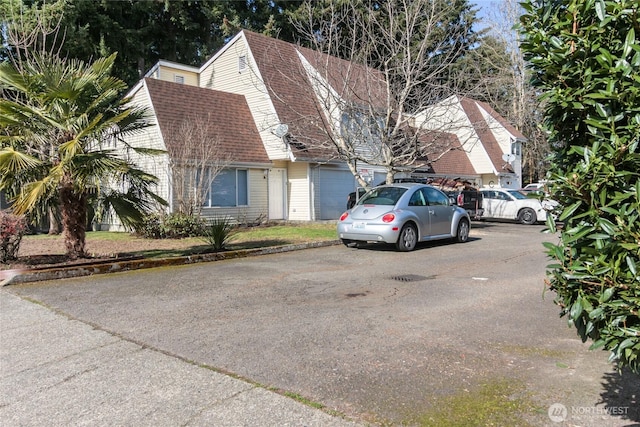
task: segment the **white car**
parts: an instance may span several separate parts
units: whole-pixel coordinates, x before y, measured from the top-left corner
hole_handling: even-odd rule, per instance
[[[528,192],[529,191],[543,191],[546,184],[538,182],[539,183],[533,183],[526,185],[523,189],[522,187],[522,191]]]
[[[540,201],[536,199],[528,197],[518,190],[506,189],[480,189],[483,197],[482,205],[484,212],[481,219],[490,219],[513,220],[517,221],[523,224],[533,224],[546,221],[547,215],[547,211]]]

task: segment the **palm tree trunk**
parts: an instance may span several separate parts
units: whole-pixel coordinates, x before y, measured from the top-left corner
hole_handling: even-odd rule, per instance
[[[63,183],[60,189],[60,207],[62,227],[63,229],[62,233],[67,255],[73,259],[86,257],[85,247],[86,229],[87,199],[86,194],[78,194],[74,188],[70,178],[63,179]]]

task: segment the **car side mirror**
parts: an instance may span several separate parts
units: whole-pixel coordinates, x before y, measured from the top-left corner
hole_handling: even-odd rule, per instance
[[[456,205],[456,198],[452,196],[449,196],[449,204],[452,205]]]

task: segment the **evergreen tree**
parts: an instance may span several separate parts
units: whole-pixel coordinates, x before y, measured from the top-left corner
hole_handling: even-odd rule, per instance
[[[532,66],[534,85],[541,91],[545,104],[545,124],[555,151],[550,178],[552,196],[562,207],[558,220],[564,221],[558,244],[547,243],[548,255],[555,261],[549,267],[549,286],[556,294],[556,302],[583,340],[593,339],[592,348],[604,348],[611,351],[611,359],[638,372],[640,368],[640,198],[640,24],[640,3],[636,0],[529,0],[524,3],[527,13],[522,17],[523,49]],[[550,230],[557,231],[551,216]]]
[[[293,41],[293,29],[288,20],[289,13],[300,5],[302,1],[276,1],[256,0],[243,2],[235,1],[197,0],[177,1],[138,1],[134,0],[116,1],[73,0],[38,1],[13,0],[0,6],[4,24],[9,28],[31,31],[36,24],[35,15],[43,15],[48,20],[59,24],[57,33],[46,41],[46,49],[58,51],[61,56],[88,61],[94,58],[118,53],[113,74],[122,79],[129,85],[133,84],[152,66],[161,59],[197,66],[203,63],[225,43],[227,39],[241,29],[247,29],[289,41]],[[11,44],[5,31],[1,56],[8,58],[7,50]],[[31,22],[30,26],[22,25]]]

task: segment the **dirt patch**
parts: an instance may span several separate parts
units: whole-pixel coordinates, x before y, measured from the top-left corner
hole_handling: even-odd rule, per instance
[[[174,250],[187,249],[194,246],[193,239],[145,239],[132,237],[124,241],[104,239],[92,239],[88,237],[86,243],[87,258],[71,259],[65,255],[64,242],[61,236],[26,236],[21,243],[17,259],[8,263],[0,264],[0,270],[45,268],[101,262],[115,259],[130,258],[135,258],[138,252],[153,250]]]

